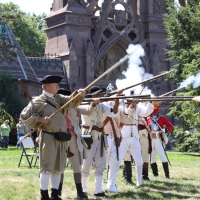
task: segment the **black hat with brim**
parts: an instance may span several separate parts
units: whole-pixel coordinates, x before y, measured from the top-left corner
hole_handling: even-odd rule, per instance
[[[41,84],[55,83],[60,83],[62,79],[62,77],[60,76],[48,75],[43,78],[37,78],[39,82],[43,83]]]
[[[63,88],[59,88],[57,92],[57,94],[62,94],[63,95],[70,96],[71,95],[71,91],[67,90]]]
[[[98,93],[103,91],[102,90],[100,87],[96,86],[92,86],[89,91],[88,94],[85,95],[91,95],[89,96],[93,95],[98,94]]]

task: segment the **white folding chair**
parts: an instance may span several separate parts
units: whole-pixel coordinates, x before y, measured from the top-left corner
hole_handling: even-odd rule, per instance
[[[23,141],[21,143],[22,145],[22,152],[19,162],[18,167],[20,167],[21,161],[23,156],[25,156],[29,164],[30,169],[32,167],[32,163],[35,156],[36,158],[34,166],[35,168],[38,158],[39,158],[39,154],[37,150],[37,147],[35,146],[31,137],[28,137],[22,140],[23,139],[22,138],[25,136],[20,137],[20,141],[21,140]],[[33,153],[31,153],[27,152],[27,149],[32,149],[33,147]],[[31,156],[31,160],[30,158]]]

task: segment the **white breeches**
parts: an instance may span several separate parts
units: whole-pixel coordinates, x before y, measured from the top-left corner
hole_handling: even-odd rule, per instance
[[[121,163],[127,151],[128,150],[129,150],[131,155],[132,155],[136,165],[136,172],[137,186],[141,185],[142,183],[142,171],[143,161],[141,153],[141,148],[139,140],[134,137],[126,137],[128,138],[123,138],[123,139],[120,146],[120,163]]]
[[[143,161],[141,153],[141,148],[139,140],[134,137],[126,137],[128,138],[123,138],[123,139],[120,146],[120,154],[119,159],[120,157],[120,163],[121,163],[127,151],[129,150],[130,154],[132,155],[136,165],[141,166],[143,165]]]
[[[107,186],[107,190],[112,191],[117,191],[117,189],[115,185],[116,183],[116,177],[119,169],[120,163],[118,159],[117,161],[117,149],[115,143],[114,136],[110,134],[110,135],[107,136],[108,143],[108,147],[106,151],[106,159],[109,166],[109,170]],[[120,148],[119,146],[118,149],[118,157],[119,159]]]
[[[81,173],[82,171],[83,188],[84,192],[87,192],[88,190],[88,181],[90,173],[90,169],[92,165],[92,163],[94,163],[94,167],[95,171],[94,170],[95,180],[95,189],[94,194],[104,192],[102,185],[103,175],[104,171],[106,167],[106,161],[105,150],[103,147],[103,153],[102,157],[100,156],[101,148],[101,141],[99,140],[94,140],[91,146],[91,149],[87,150],[87,159],[85,159],[84,158]]]
[[[167,158],[165,154],[165,152],[161,143],[160,139],[155,138],[157,139],[152,139],[152,148],[151,159],[151,163],[155,163],[156,161],[156,155],[157,153],[160,158],[162,162],[168,162]]]
[[[149,152],[148,154],[149,148],[149,144],[148,137],[147,137],[143,134],[142,136],[141,134],[140,140],[142,155],[143,160],[145,163],[149,163]]]

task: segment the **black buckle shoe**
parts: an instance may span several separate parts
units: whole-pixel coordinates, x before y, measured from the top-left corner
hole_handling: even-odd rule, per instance
[[[150,181],[149,177],[147,176],[143,176],[142,178],[143,180]]]
[[[101,197],[106,197],[105,192],[101,192],[103,193],[94,194],[94,196]]]
[[[86,193],[84,192],[78,192],[77,194],[77,198],[80,199],[88,199],[88,197]]]

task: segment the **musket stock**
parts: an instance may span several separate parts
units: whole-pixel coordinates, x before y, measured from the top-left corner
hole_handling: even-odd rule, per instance
[[[22,80],[20,79],[18,79],[18,81],[20,85],[26,94],[30,101],[31,99],[32,101],[32,97],[25,86]]]

